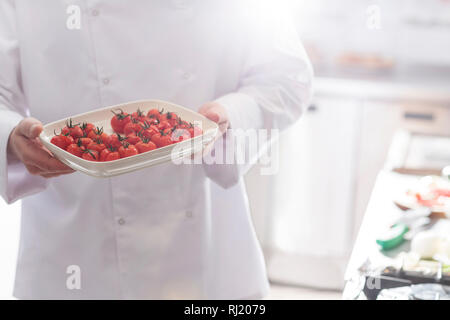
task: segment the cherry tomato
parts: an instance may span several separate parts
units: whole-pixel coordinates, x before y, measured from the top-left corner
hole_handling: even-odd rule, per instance
[[[165,120],[173,127],[177,125],[178,123],[178,116],[176,114],[172,112],[169,112],[165,114]]]
[[[51,139],[51,143],[62,149],[65,149],[67,147],[66,142],[62,139],[60,135],[56,135]]]
[[[159,138],[160,146],[157,147],[163,147],[169,145],[173,143],[171,139],[170,135],[162,135],[160,139]]]
[[[146,122],[142,125],[142,129],[141,134],[143,138],[150,139],[152,135],[159,132],[159,130],[157,126],[155,125],[150,125]]]
[[[61,135],[70,135],[70,130],[67,126],[62,129],[61,130]]]
[[[161,133],[159,132],[154,134],[151,136],[151,140],[158,148],[159,146],[159,142],[161,138]]]
[[[138,121],[139,122],[141,122],[147,119],[147,118],[143,112],[139,109],[138,110],[132,113],[131,115],[131,119],[134,119]]]
[[[152,118],[159,119],[160,115],[161,115],[163,111],[164,110],[160,111],[159,110],[155,108],[150,110],[149,110],[147,114],[147,116],[148,118]]]
[[[124,143],[119,149],[120,158],[124,158],[139,154],[135,146],[127,143]]]
[[[112,148],[110,147],[102,150],[100,154],[100,161],[110,161],[120,159],[120,156],[116,148]]]
[[[171,128],[167,128],[163,130],[161,130],[164,134],[165,135],[170,135],[168,136],[172,135],[172,134],[176,128],[175,128],[169,127]]]
[[[108,148],[103,149],[100,153],[99,158],[100,161],[104,161],[106,157],[110,152],[111,154],[111,150]]]
[[[67,146],[75,142],[75,141],[72,136],[68,135],[64,135],[62,136],[63,142],[64,140]]]
[[[104,160],[105,161],[111,161],[120,159],[120,155],[119,152],[115,151],[116,152],[112,152],[108,154]]]
[[[70,134],[73,138],[79,138],[83,136],[84,134],[83,130],[78,126],[76,126],[72,128],[71,127]]]
[[[150,125],[155,125],[159,124],[159,119],[155,118],[151,118],[147,117],[141,122],[143,122],[145,126],[145,124]]]
[[[104,142],[107,147],[111,147],[118,148],[123,144],[121,143],[127,139],[127,138],[120,135],[121,134],[114,133],[107,137]]]
[[[149,151],[156,149],[156,145],[153,142],[146,139],[145,140],[138,142],[135,146],[139,153],[141,153]]]
[[[87,147],[93,140],[90,138],[86,137],[82,137],[77,140],[80,142],[82,146]]]
[[[107,134],[103,132],[103,128],[100,128],[98,127],[89,132],[88,137],[89,138],[93,140],[99,140],[99,139],[103,141],[107,139],[108,135]]]
[[[66,126],[62,129],[61,133],[65,135],[70,135],[75,139],[80,137],[83,136],[83,131],[78,124],[73,124],[73,122],[71,118],[67,121],[66,122]]]
[[[94,150],[100,153],[102,150],[106,148],[105,144],[100,140],[93,140],[87,147],[87,149],[92,150]]]
[[[74,143],[72,144],[71,144],[67,147],[66,151],[78,157],[81,157],[83,153],[83,147],[78,144]]]
[[[132,121],[128,123],[124,126],[123,133],[128,136],[130,134],[139,132],[142,128],[140,122],[136,121],[138,120],[133,119]]]
[[[118,110],[121,111],[117,113],[112,110],[113,111],[111,111],[114,115],[111,120],[111,126],[114,131],[118,133],[123,133],[123,129],[125,125],[131,121],[130,116],[129,114],[122,111],[123,110]]]
[[[137,135],[134,133],[130,133],[132,134],[127,135],[126,141],[130,144],[134,145],[141,141],[141,138]]]
[[[177,128],[184,129],[188,129],[193,126],[189,123],[185,121],[180,119],[179,117],[177,123]]]
[[[87,149],[83,151],[83,153],[82,158],[86,160],[95,161],[99,161],[99,155],[97,151],[93,150],[92,150]]]
[[[159,148],[162,147],[172,144],[172,142],[170,136],[166,134],[163,133],[165,132],[162,132],[155,134],[151,137],[151,141]]]
[[[66,149],[68,145],[69,145],[75,142],[74,141],[73,137],[67,134],[68,135],[65,135],[61,133],[62,134],[56,135],[51,139],[51,143],[61,148],[62,149]]]
[[[165,130],[163,129],[171,128],[172,126],[168,121],[164,120],[163,120],[156,126],[161,130]]]
[[[89,132],[95,129],[95,126],[91,123],[82,122],[84,123],[81,126],[82,131],[83,129],[84,135],[85,136],[86,136],[90,133]]]

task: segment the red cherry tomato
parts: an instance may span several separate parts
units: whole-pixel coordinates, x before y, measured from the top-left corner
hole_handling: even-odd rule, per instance
[[[51,139],[51,143],[61,148],[62,149],[66,149],[68,145],[69,145],[75,142],[72,136],[68,135],[60,134],[61,135],[56,135]]]
[[[139,121],[133,119],[132,121],[128,123],[124,126],[123,133],[128,136],[130,134],[139,132],[142,128],[140,122],[137,122]]]
[[[78,126],[74,126],[70,131],[70,135],[74,138],[79,138],[83,136],[84,134],[83,130]]]
[[[159,111],[159,110],[155,108],[150,110],[149,110],[147,114],[148,119],[149,118],[152,118],[159,119],[160,116],[163,110]]]
[[[127,138],[120,135],[121,134],[114,133],[107,137],[104,142],[107,147],[111,147],[118,148],[123,144],[121,143],[127,139]]]
[[[134,119],[138,121],[138,122],[142,122],[143,121],[147,118],[143,112],[139,108],[138,110],[132,113],[131,115],[131,119]]]
[[[168,121],[164,120],[160,122],[157,126],[160,130],[165,130],[163,129],[171,128],[172,126]]]
[[[120,157],[119,152],[115,151],[116,152],[112,152],[107,155],[104,161],[111,161],[120,159]]]
[[[111,153],[111,150],[108,148],[106,148],[102,150],[99,155],[99,160],[101,161],[105,161],[106,156],[110,153]]]
[[[165,118],[168,123],[169,121],[170,126],[174,127],[175,126],[177,125],[179,120],[178,116],[174,113],[173,112],[169,112],[165,114]]]
[[[159,120],[158,119],[154,117],[152,118],[147,117],[142,121],[144,124],[151,125],[155,125],[159,124]]]
[[[84,134],[83,135],[87,137],[87,136],[89,133],[91,131],[95,129],[95,126],[91,123],[82,122],[84,123],[81,126],[81,128]]]
[[[87,147],[87,149],[92,150],[94,150],[98,152],[99,153],[104,149],[106,148],[105,144],[100,140],[93,140]]]
[[[92,139],[87,137],[80,137],[78,141],[80,142],[82,146],[87,147],[92,141]]]
[[[86,160],[95,161],[99,161],[99,155],[97,151],[93,150],[92,150],[87,149],[83,151],[83,153],[82,158]]]
[[[153,135],[151,139],[152,142],[159,148],[172,144],[171,137],[163,132],[162,133],[158,133]]]
[[[88,137],[89,138],[93,140],[100,140],[105,141],[107,140],[108,136],[107,134],[103,132],[103,128],[100,128],[98,127],[89,132]]]
[[[102,150],[100,154],[100,161],[110,161],[120,159],[120,156],[116,148],[106,148]]]
[[[154,134],[151,136],[151,140],[158,148],[159,146],[159,141],[161,137],[161,133],[159,132]]]
[[[139,154],[135,146],[127,143],[124,143],[119,149],[120,158],[124,158]]]
[[[134,133],[130,133],[132,134],[127,135],[126,139],[127,143],[134,145],[141,141],[141,138],[137,135]]]
[[[73,122],[71,118],[67,121],[66,122],[66,126],[62,129],[61,133],[64,135],[70,135],[75,139],[80,137],[84,134],[82,129],[81,128],[78,124],[73,124]]]
[[[150,139],[152,135],[159,132],[159,130],[157,126],[155,125],[149,125],[148,123],[144,123],[142,127],[142,129],[141,134],[143,138]]]
[[[77,144],[73,143],[74,144],[70,144],[67,148],[66,151],[78,157],[81,157],[83,153],[83,147]]]
[[[156,145],[151,141],[149,141],[146,139],[143,141],[138,142],[135,146],[139,153],[141,153],[149,151],[156,149]]]
[[[65,142],[61,137],[60,135],[56,135],[51,139],[51,143],[62,149],[65,149],[67,146]]]
[[[180,118],[178,119],[177,128],[184,129],[188,129],[192,127],[193,126],[189,123],[183,120],[181,120]]]
[[[113,130],[118,133],[123,133],[123,129],[125,125],[131,121],[130,116],[129,114],[122,111],[123,110],[118,110],[121,112],[114,112],[113,110],[111,111],[114,115],[110,122]]]

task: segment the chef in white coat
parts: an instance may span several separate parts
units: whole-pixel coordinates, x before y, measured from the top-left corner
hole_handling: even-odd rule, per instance
[[[72,170],[47,153],[36,139],[46,123],[105,106],[147,98],[166,100],[200,111],[212,120],[224,123],[221,133],[229,140],[229,128],[256,129],[283,129],[297,119],[309,100],[312,74],[311,67],[289,19],[279,19],[263,1],[229,0],[138,0],[126,2],[121,0],[1,0],[0,9],[0,194],[9,203],[22,199],[21,233],[14,293],[17,298],[64,299],[229,299],[262,298],[269,292],[263,256],[252,225],[242,176],[252,163],[241,165],[178,165],[170,163],[107,179],[94,178]]]

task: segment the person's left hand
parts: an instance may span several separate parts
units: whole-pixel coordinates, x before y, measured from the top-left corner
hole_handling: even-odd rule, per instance
[[[227,113],[225,108],[220,104],[216,102],[208,102],[201,106],[198,112],[207,118],[217,123],[219,129],[217,134],[212,142],[208,144],[203,151],[203,155],[207,154],[211,149],[215,141],[225,134],[225,133],[229,127],[229,121]]]
[[[199,113],[206,117],[207,118],[217,123],[219,127],[219,132],[218,136],[220,137],[221,136],[225,133],[229,126],[229,121],[226,110],[222,105],[216,102],[207,102],[199,109]]]

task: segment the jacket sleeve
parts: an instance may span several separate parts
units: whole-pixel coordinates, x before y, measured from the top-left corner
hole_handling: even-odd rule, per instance
[[[220,147],[220,154],[227,153],[231,147],[234,155],[240,153],[244,155],[245,162],[235,160],[233,164],[203,164],[207,176],[220,185],[226,188],[236,184],[257,160],[261,151],[265,149],[270,140],[272,129],[283,130],[296,121],[301,115],[303,110],[309,103],[311,97],[313,72],[312,68],[289,15],[274,7],[267,5],[268,1],[255,1],[245,14],[246,18],[244,33],[249,47],[246,51],[242,73],[237,90],[219,97],[216,101],[226,108],[231,128],[216,144],[212,154],[217,154]],[[257,148],[250,146],[247,139],[237,139],[237,132],[251,134],[251,130],[258,131],[261,129],[266,130],[269,140],[260,139],[257,143]]]
[[[46,184],[46,179],[29,174],[24,165],[19,160],[11,160],[7,153],[7,148],[9,136],[14,127],[27,115],[28,111],[26,105],[21,83],[20,70],[19,45],[16,33],[14,0],[2,0],[0,3],[0,194],[7,203],[11,203],[22,197],[39,191],[45,188]]]

